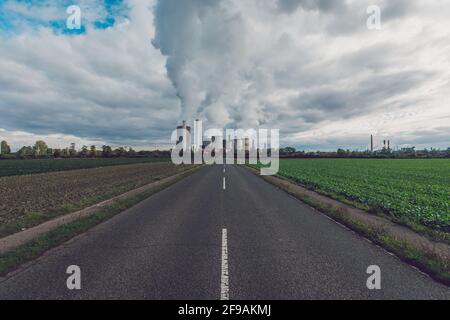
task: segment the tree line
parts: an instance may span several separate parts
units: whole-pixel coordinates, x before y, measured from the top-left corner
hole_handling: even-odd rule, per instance
[[[336,151],[325,152],[321,151],[315,151],[309,152],[303,151],[299,151],[292,147],[286,147],[279,150],[280,157],[283,158],[353,158],[381,158],[405,159],[412,158],[410,159],[419,158],[450,158],[450,147],[443,150],[434,148],[418,150],[414,147],[408,148],[403,148],[398,150],[394,150],[386,148],[372,152],[367,150],[365,151],[339,149]]]
[[[65,148],[50,148],[45,141],[39,140],[32,146],[24,146],[17,151],[13,153],[7,141],[3,140],[0,144],[0,158],[5,159],[26,159],[49,158],[102,158],[125,157],[170,157],[170,151],[136,151],[130,147],[123,147],[113,148],[108,145],[104,145],[100,148],[94,145],[89,146],[83,145],[81,149],[77,151],[75,143],[71,143],[69,147]]]

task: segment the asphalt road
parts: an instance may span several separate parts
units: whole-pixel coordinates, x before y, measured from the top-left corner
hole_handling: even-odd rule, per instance
[[[0,299],[232,299],[450,299],[450,289],[434,281],[388,253],[240,167],[216,165],[202,168],[194,174],[84,234],[47,253],[41,258],[0,281]],[[81,290],[68,290],[66,268],[75,264],[81,268]],[[381,290],[369,290],[365,284],[369,276],[365,271],[373,264],[381,268]]]

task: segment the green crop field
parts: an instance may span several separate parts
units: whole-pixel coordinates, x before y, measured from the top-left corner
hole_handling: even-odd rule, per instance
[[[355,159],[320,159],[302,160],[281,160],[279,175],[289,178],[307,187],[344,197],[349,200],[359,202],[376,211],[381,211],[401,220],[413,222],[443,231],[450,231],[450,159],[422,160],[391,160]]]
[[[149,158],[95,158],[93,159],[54,159],[32,160],[0,160],[0,177],[50,172],[61,171],[84,169],[100,167],[122,165],[163,161],[167,159]]]

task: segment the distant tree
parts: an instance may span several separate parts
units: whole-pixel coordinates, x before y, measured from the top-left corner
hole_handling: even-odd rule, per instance
[[[281,149],[280,150],[280,154],[283,155],[291,155],[295,153],[296,151],[296,149],[292,147],[286,147]]]
[[[86,147],[84,144],[80,152],[80,156],[83,157],[87,157],[89,153],[87,145]]]
[[[130,147],[127,153],[128,156],[134,156],[136,155],[136,151],[131,147]]]
[[[65,157],[65,158],[69,157],[70,153],[68,148],[63,148],[65,149],[61,149],[61,157]]]
[[[77,155],[76,147],[75,143],[71,143],[70,146],[69,150],[68,151],[70,157],[76,157]]]
[[[18,150],[17,155],[21,158],[28,158],[32,156],[33,156],[34,151],[32,147],[30,146],[25,146]]]
[[[339,148],[337,151],[337,155],[340,156],[344,156],[346,155],[346,151],[343,149]]]
[[[114,150],[114,155],[120,157],[125,156],[127,153],[126,149],[124,147],[120,147]]]
[[[10,147],[7,142],[7,141],[4,140],[2,141],[1,142],[0,154],[4,155],[12,153],[11,152],[11,151]]]
[[[40,140],[39,140],[37,141],[36,141],[34,146],[33,149],[33,155],[36,156],[46,156],[48,147],[46,143],[44,141]]]
[[[97,153],[95,144],[94,146],[93,144],[90,148],[90,154],[89,152],[90,157],[96,157]]]
[[[102,146],[102,157],[111,157],[113,155],[112,150],[113,149],[109,146],[107,145],[103,145],[105,146]]]
[[[61,149],[54,149],[53,152],[53,157],[56,158],[60,158],[62,156],[62,152]]]

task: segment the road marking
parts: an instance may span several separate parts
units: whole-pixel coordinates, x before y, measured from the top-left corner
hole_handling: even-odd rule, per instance
[[[223,172],[225,173],[226,169],[225,170],[225,165],[223,168]]]
[[[227,235],[227,229],[223,228],[225,229],[222,229],[222,246],[221,263],[222,261],[221,268],[221,300],[229,300],[229,283],[228,262],[228,256]]]
[[[226,190],[226,180],[224,176],[223,179],[223,190]]]

